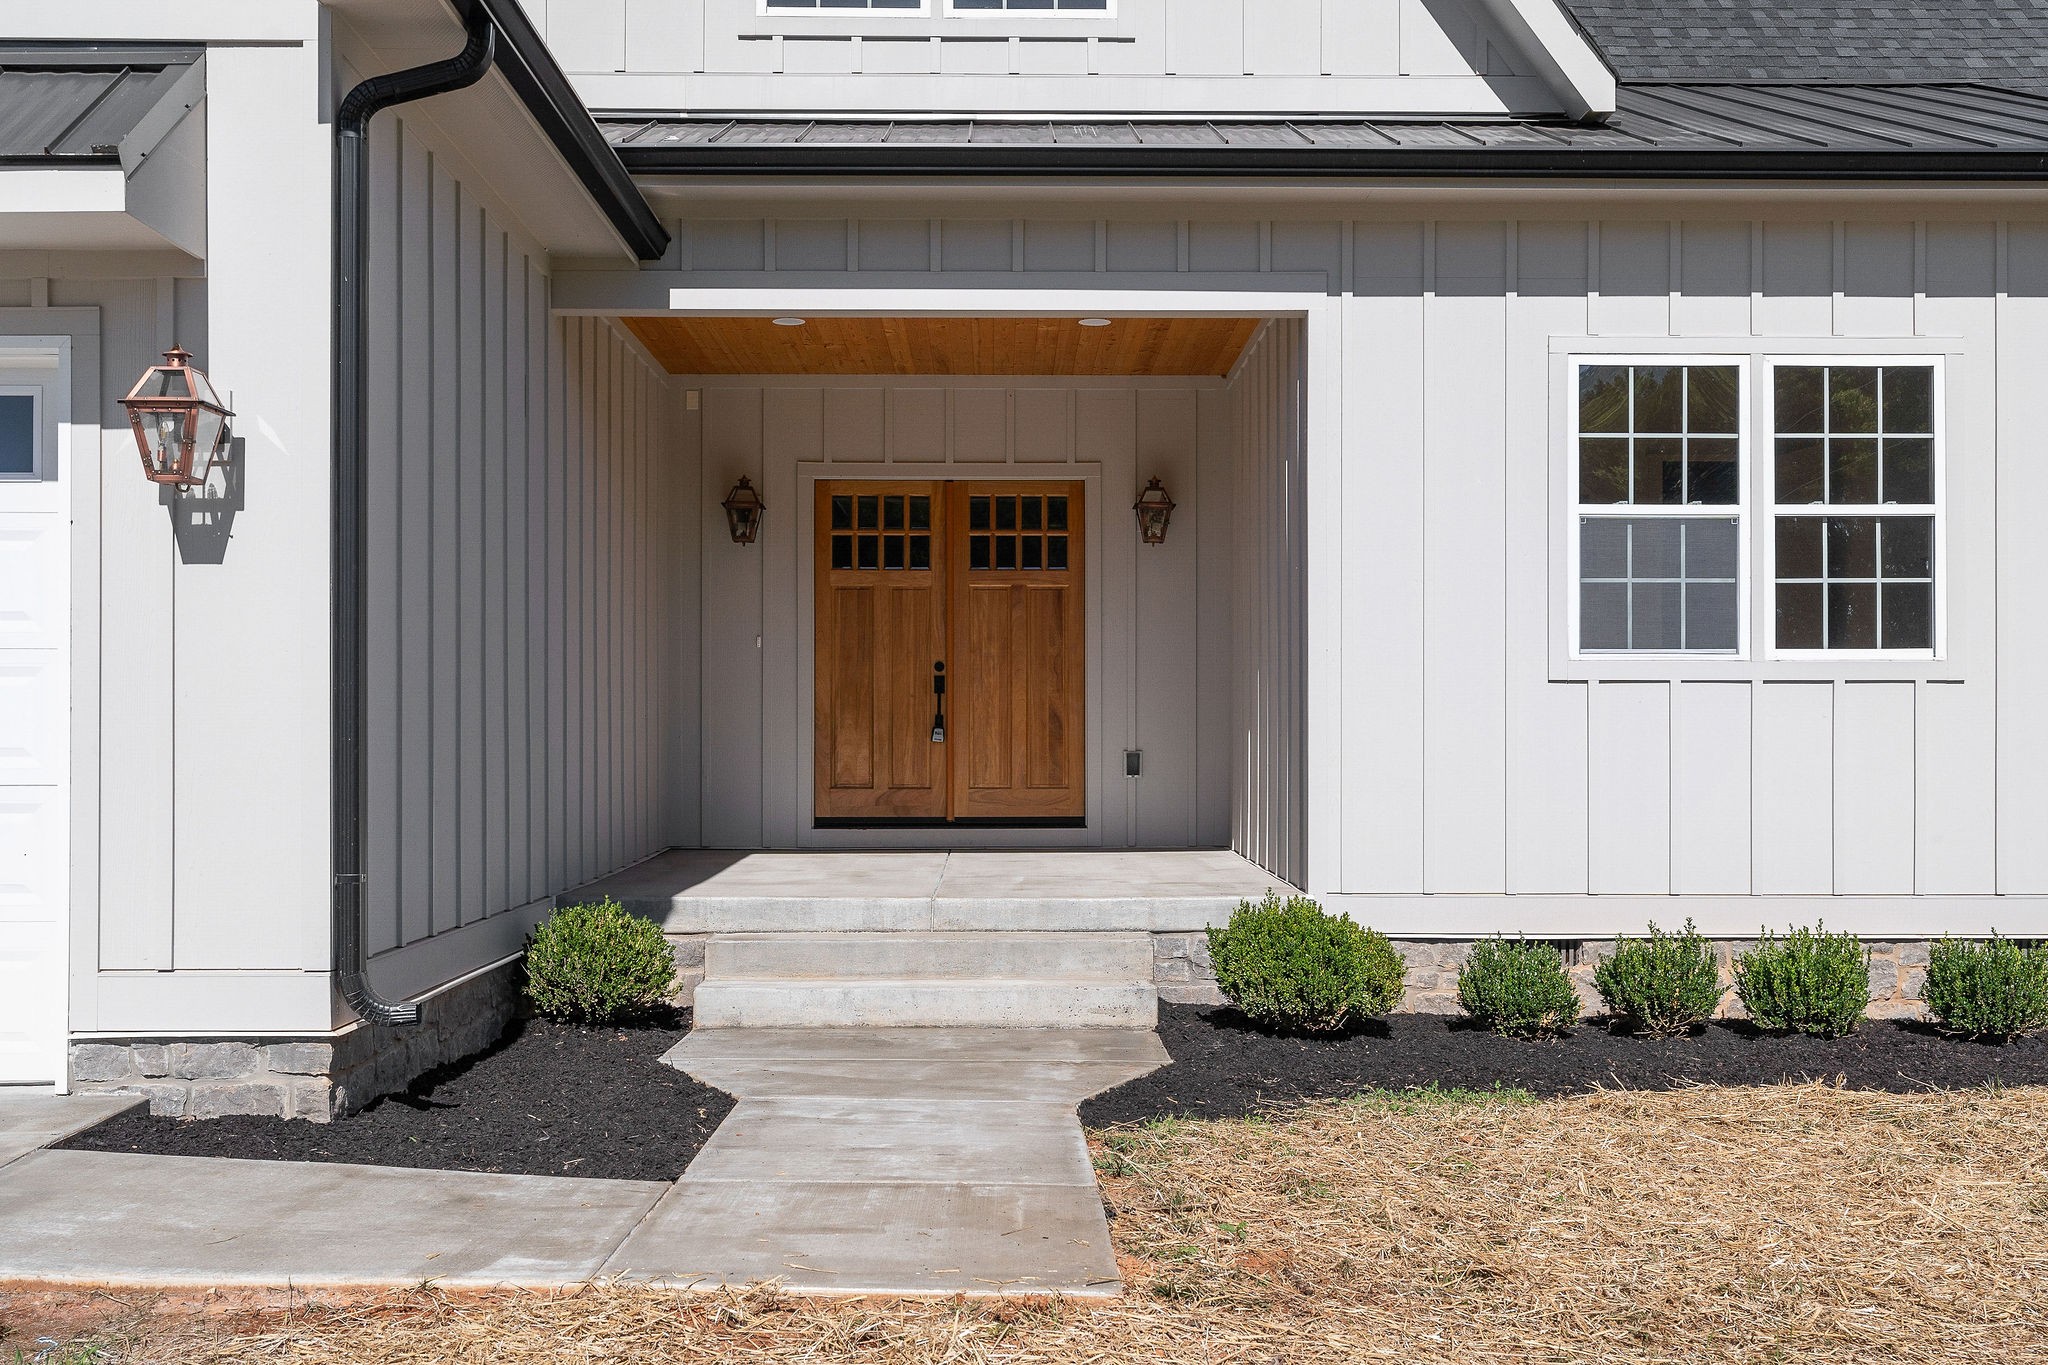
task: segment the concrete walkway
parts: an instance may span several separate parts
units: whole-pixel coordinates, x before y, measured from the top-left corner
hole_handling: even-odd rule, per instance
[[[771,1280],[805,1293],[1055,1293],[1107,1297],[1121,1288],[1100,1199],[1075,1107],[1092,1094],[1148,1073],[1169,1060],[1155,1034],[1136,1030],[894,1029],[699,1030],[664,1059],[741,1101],[684,1176],[606,1265],[609,1273],[679,1285],[744,1284]]]
[[[45,1088],[7,1088],[0,1088],[0,1168],[39,1148],[53,1144],[145,1102],[141,1097],[92,1094],[57,1095]]]
[[[1153,1070],[1168,1058],[1152,1032],[1113,1030],[707,1030],[689,1036],[667,1059],[742,1101],[677,1184],[34,1149],[0,1165],[0,1280],[178,1286],[232,1284],[563,1286],[611,1276],[706,1288],[774,1281],[795,1292],[1114,1294],[1120,1290],[1108,1232],[1074,1107],[1087,1096]],[[105,1096],[66,1110],[45,1098],[0,1112],[0,1133],[19,1145],[54,1141],[133,1102]]]

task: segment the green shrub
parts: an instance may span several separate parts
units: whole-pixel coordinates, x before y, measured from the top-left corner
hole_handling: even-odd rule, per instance
[[[1654,1037],[1685,1033],[1710,1019],[1725,993],[1712,945],[1688,921],[1680,934],[1669,934],[1650,924],[1647,939],[1618,938],[1614,951],[1595,967],[1595,983],[1611,1014],[1630,1028]]]
[[[1241,902],[1226,928],[1208,930],[1208,945],[1219,987],[1250,1019],[1281,1029],[1311,1033],[1339,1032],[1394,1009],[1403,996],[1406,962],[1382,934],[1360,927],[1345,917],[1325,914],[1314,900],[1295,895],[1283,901],[1270,891],[1260,903]]]
[[[1763,1028],[1838,1038],[1856,1030],[1869,1004],[1869,954],[1853,934],[1827,934],[1822,926],[1792,930],[1782,941],[1765,932],[1756,947],[1738,957],[1735,964],[1736,991],[1751,1018]]]
[[[1460,1005],[1477,1021],[1498,1034],[1520,1037],[1535,1037],[1565,1033],[1578,1022],[1582,1002],[1565,969],[1561,952],[1554,945],[1495,937],[1475,943],[1457,979]]]
[[[674,957],[660,927],[608,899],[601,903],[561,908],[538,926],[527,945],[526,991],[537,1012],[546,1017],[584,1023],[610,1023],[641,1012],[661,1002],[670,992],[675,976]]]
[[[1987,943],[1970,943],[1945,938],[1931,948],[1927,976],[1919,995],[1943,1030],[1975,1039],[2007,1041],[2048,1027],[2048,945],[2023,946],[1995,936]]]

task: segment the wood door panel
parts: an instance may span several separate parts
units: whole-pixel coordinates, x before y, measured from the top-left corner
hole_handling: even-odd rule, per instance
[[[943,486],[924,482],[819,482],[814,545],[816,564],[815,815],[822,819],[943,819],[948,809],[948,769],[941,746],[932,742],[932,665],[947,657]],[[922,499],[925,525],[909,510]]]

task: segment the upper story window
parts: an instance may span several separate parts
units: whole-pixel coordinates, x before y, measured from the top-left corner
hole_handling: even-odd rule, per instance
[[[929,0],[761,0],[762,12],[766,14],[789,12],[816,13],[866,12],[875,11],[917,15],[930,13]]]
[[[1115,13],[1115,0],[760,0],[762,14],[807,14],[884,13],[914,16],[931,14],[935,3],[943,5],[944,14],[977,17],[1042,15],[1056,17],[1109,17]]]
[[[0,386],[0,479],[35,479],[39,473],[39,388]]]
[[[1936,658],[1942,649],[1945,513],[1942,495],[1942,360],[1920,356],[1798,358],[1710,356],[1573,357],[1570,473],[1576,513],[1571,542],[1573,651],[1586,655],[1749,655],[1751,601],[1767,658]],[[1752,359],[1760,359],[1764,394],[1750,395]]]
[[[946,0],[947,13],[963,15],[984,15],[996,13],[1095,16],[1107,16],[1114,12],[1114,0]]]

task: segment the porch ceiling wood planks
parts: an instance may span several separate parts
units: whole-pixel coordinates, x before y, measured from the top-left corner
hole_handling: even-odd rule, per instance
[[[1084,327],[1071,318],[819,317],[800,327],[778,326],[769,318],[626,317],[624,323],[670,373],[682,375],[873,375],[1226,376],[1259,326],[1257,318],[1121,318],[1106,327]]]

